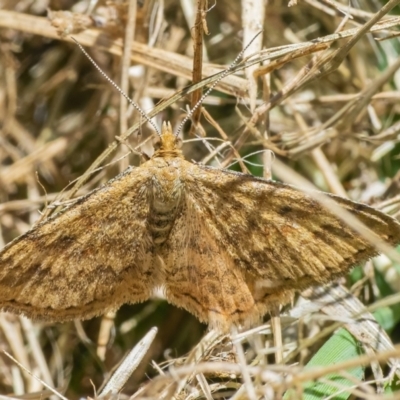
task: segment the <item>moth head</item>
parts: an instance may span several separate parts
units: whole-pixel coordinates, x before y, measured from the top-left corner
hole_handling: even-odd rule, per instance
[[[163,157],[167,156],[174,157],[183,157],[180,149],[182,145],[182,140],[173,133],[171,126],[169,122],[168,123],[164,122],[162,128],[161,134],[155,144],[154,143],[155,152],[153,157]]]

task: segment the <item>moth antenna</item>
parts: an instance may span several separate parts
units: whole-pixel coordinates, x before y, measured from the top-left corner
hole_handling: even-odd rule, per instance
[[[245,52],[253,42],[263,31],[259,31],[254,37],[245,47],[225,71],[221,75],[209,88],[202,96],[199,100],[188,113],[179,126],[174,136],[178,136],[181,132],[185,123],[191,118],[193,114],[203,102],[204,100],[211,92],[217,85],[220,81],[226,77],[238,63],[238,62]]]
[[[159,130],[155,124],[148,116],[140,107],[140,106],[130,99],[128,95],[109,77],[97,64],[78,41],[74,37],[70,37],[77,45],[83,53],[100,73],[126,100],[135,108],[146,121],[150,123],[156,132],[159,137],[161,134]]]

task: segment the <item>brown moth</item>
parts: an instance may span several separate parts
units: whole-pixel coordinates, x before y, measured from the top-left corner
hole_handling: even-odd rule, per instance
[[[33,318],[54,321],[90,318],[118,308],[123,304],[141,302],[149,299],[157,288],[162,288],[169,302],[185,309],[213,327],[225,330],[233,324],[243,324],[256,321],[273,307],[289,302],[294,291],[329,282],[345,274],[353,266],[377,254],[375,247],[336,216],[325,209],[310,195],[294,187],[249,175],[194,164],[185,160],[177,146],[177,139],[169,125],[164,124],[159,148],[150,160],[136,168],[130,168],[115,178],[36,226],[7,245],[0,253],[0,308]],[[327,194],[332,200],[355,216],[384,240],[392,244],[400,243],[400,224],[393,218],[371,207],[339,197]]]

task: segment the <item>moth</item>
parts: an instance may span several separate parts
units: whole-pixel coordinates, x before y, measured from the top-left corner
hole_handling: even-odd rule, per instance
[[[289,302],[295,291],[326,283],[344,275],[354,266],[377,254],[376,248],[337,216],[327,210],[311,195],[292,186],[236,172],[195,164],[185,160],[169,124],[164,124],[160,139],[160,146],[151,159],[137,168],[132,167],[14,240],[0,252],[0,308],[32,318],[59,322],[75,319],[87,319],[119,308],[122,304],[142,302],[150,298],[156,289],[162,288],[169,302],[188,311],[214,328],[225,330],[234,325],[252,324],[274,307]],[[400,242],[400,224],[393,218],[371,207],[336,196],[327,194],[332,200],[355,216],[384,240],[393,245]]]

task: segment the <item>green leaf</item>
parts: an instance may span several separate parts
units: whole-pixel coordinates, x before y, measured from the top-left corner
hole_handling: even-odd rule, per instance
[[[346,329],[341,328],[322,346],[305,367],[305,370],[321,367],[331,366],[359,356],[362,352],[358,342]],[[362,381],[364,374],[364,367],[358,366],[345,371],[354,379],[350,380],[338,372],[328,374],[323,377],[324,382],[318,381],[305,382],[303,388],[303,394],[302,399],[307,400],[316,400],[323,399],[329,396],[333,400],[346,400],[351,395],[351,391],[342,390],[345,388],[354,386],[354,381]],[[285,400],[298,398],[298,394],[292,390],[285,393],[284,398]]]

